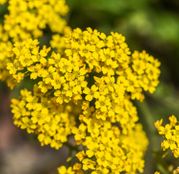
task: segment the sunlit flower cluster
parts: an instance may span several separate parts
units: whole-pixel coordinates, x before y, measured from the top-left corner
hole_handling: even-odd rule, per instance
[[[165,125],[163,125],[163,119],[159,120],[155,122],[155,127],[157,128],[158,132],[158,133],[164,137],[164,139],[161,144],[161,146],[164,151],[168,149],[170,149],[172,152],[175,158],[179,158],[179,122],[175,116],[173,115],[172,114],[169,118],[169,123]]]
[[[145,92],[153,93],[157,85],[160,72],[159,68],[160,64],[158,60],[144,51],[130,51],[123,35],[112,31],[108,36],[96,30],[89,28],[82,30],[78,28],[72,29],[66,26],[66,22],[62,17],[69,11],[64,0],[34,0],[30,1],[26,0],[8,0],[8,7],[9,13],[5,16],[4,21],[0,28],[0,79],[6,81],[8,86],[13,89],[26,80],[33,86],[29,89],[22,89],[18,99],[12,99],[11,106],[14,120],[14,124],[18,127],[36,135],[41,145],[49,145],[53,148],[58,149],[65,145],[73,150],[71,158],[66,165],[59,167],[59,174],[68,174],[72,173],[77,174],[89,173],[96,174],[112,174],[123,173],[134,174],[143,172],[144,164],[143,157],[148,144],[148,141],[141,125],[138,121],[138,116],[136,108],[133,103],[133,100],[143,101]],[[46,39],[45,29],[51,32],[47,47],[40,39]]]
[[[130,173],[142,172],[144,165],[143,156],[147,146],[147,140],[143,131],[141,125],[137,124],[138,118],[136,109],[132,102],[133,99],[143,100],[145,91],[153,92],[158,82],[158,77],[160,72],[158,68],[160,64],[158,61],[144,51],[140,53],[136,50],[132,55],[126,43],[124,36],[117,33],[112,33],[108,36],[95,30],[89,28],[84,31],[79,29],[69,30],[64,33],[62,45],[59,52],[49,48],[45,47],[40,48],[39,44],[37,40],[30,40],[23,42],[16,42],[11,52],[14,58],[7,65],[7,69],[12,78],[18,83],[27,77],[36,82],[33,92],[25,90],[21,91],[21,98],[12,100],[12,111],[14,115],[14,124],[21,128],[26,129],[30,133],[35,133],[43,146],[48,144],[52,147],[57,149],[61,147],[64,143],[68,143],[69,137],[73,139],[73,144],[76,148],[75,163],[67,169],[64,165],[58,169],[60,173],[67,172],[78,173],[82,172],[105,173],[125,172]]]

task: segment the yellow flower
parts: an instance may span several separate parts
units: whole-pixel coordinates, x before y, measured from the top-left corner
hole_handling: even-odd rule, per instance
[[[75,174],[75,173],[72,169],[72,167],[67,168],[64,166],[62,166],[58,168],[58,173],[61,174]]]
[[[171,115],[169,118],[169,123],[163,126],[163,124],[162,126],[163,121],[162,119],[158,121],[155,122],[155,126],[157,129],[160,135],[162,135],[164,139],[161,144],[162,149],[165,151],[165,150],[170,149],[172,152],[175,158],[179,158],[179,130],[178,132],[179,128],[179,123],[177,119],[174,115]]]

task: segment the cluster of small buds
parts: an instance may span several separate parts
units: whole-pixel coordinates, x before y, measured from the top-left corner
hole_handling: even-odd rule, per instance
[[[163,136],[164,138],[164,139],[161,144],[161,146],[164,151],[168,149],[170,149],[172,152],[175,158],[179,158],[179,122],[175,116],[173,115],[172,114],[169,118],[169,123],[165,125],[163,125],[163,119],[161,119],[155,122],[155,126],[157,129],[159,134]]]

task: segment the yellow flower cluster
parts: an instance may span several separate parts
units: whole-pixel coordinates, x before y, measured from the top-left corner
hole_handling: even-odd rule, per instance
[[[62,105],[57,105],[55,101],[53,99],[49,100],[49,98],[44,97],[39,92],[36,86],[34,88],[34,94],[26,89],[22,90],[21,91],[21,100],[12,99],[12,113],[14,113],[14,124],[22,129],[26,129],[28,133],[34,133],[38,135],[38,138],[41,143],[41,145],[49,145],[49,143],[52,148],[59,149],[63,144],[63,143],[67,141],[67,136],[72,133],[72,127],[74,126],[75,122],[73,114],[71,111],[72,109],[70,104]]]
[[[7,33],[5,33],[2,25],[0,23],[0,80],[4,80],[2,81],[9,79],[7,78],[8,76],[8,70],[7,72],[6,67],[8,60],[9,53],[12,48],[12,44],[9,40],[8,42],[8,37]]]
[[[164,138],[164,139],[161,144],[161,146],[164,151],[168,149],[170,149],[172,152],[175,158],[179,158],[179,122],[175,116],[173,115],[172,114],[169,118],[169,123],[165,125],[161,125],[163,124],[163,119],[159,120],[155,122],[155,126],[157,129],[159,134],[163,136]]]
[[[68,7],[65,3],[65,0],[29,0],[31,1],[25,0],[9,0],[8,2],[8,6],[9,14],[5,15],[4,24],[4,28],[6,33],[8,33],[9,37],[15,39],[15,40],[24,39],[30,38],[32,36],[36,38],[42,35],[44,29],[48,26],[51,30],[52,32],[56,32],[60,33],[63,32],[65,25],[66,27],[66,22],[62,17],[66,15],[68,11]]]
[[[73,30],[67,26],[64,18],[68,11],[68,7],[64,0],[0,0],[0,4],[6,3],[8,7],[8,14],[5,14],[3,22],[0,26],[0,80],[6,81],[8,85],[11,89],[15,87],[25,79],[30,79],[33,85],[32,90],[22,89],[18,99],[12,99],[12,109],[14,124],[18,127],[36,135],[41,145],[49,145],[53,148],[58,149],[65,145],[73,147],[75,153],[68,165],[68,167],[62,166],[58,170],[60,174],[82,174],[86,173],[99,174],[112,174],[123,173],[134,174],[143,172],[144,164],[143,158],[148,142],[142,127],[138,122],[138,116],[136,108],[133,104],[133,100],[143,101],[145,91],[153,93],[158,83],[158,79],[160,72],[159,67],[161,63],[144,51],[141,52],[135,51],[132,54],[125,41],[125,37],[120,34],[113,32],[108,36],[90,28],[83,31],[78,28]],[[38,39],[42,36],[44,40],[48,35],[45,31],[46,29],[50,31],[50,47],[43,46]]]
[[[31,79],[36,79],[37,75],[37,74],[43,76],[44,71],[40,71],[41,68],[45,66],[47,61],[46,58],[47,55],[50,50],[50,48],[46,48],[46,46],[42,46],[44,47],[39,51],[40,47],[39,49],[38,43],[39,44],[38,40],[34,40],[30,39],[23,42],[16,42],[10,52],[8,61],[6,64],[6,68],[8,72],[9,76],[9,77],[14,83],[11,87],[13,88],[17,83],[21,82],[24,78],[24,77],[28,76],[31,71]],[[36,73],[34,72],[35,70],[36,72]]]
[[[62,34],[66,27],[66,21],[64,18],[68,11],[68,7],[65,2],[65,0],[30,0],[32,1],[26,0],[1,0],[0,3],[1,4],[8,2],[6,5],[8,5],[8,14],[4,14],[4,19],[2,24],[0,24],[0,80],[6,81],[9,87],[12,88],[16,85],[16,80],[12,79],[9,75],[7,69],[7,64],[11,62],[12,56],[10,52],[12,50],[14,42],[20,41],[28,39],[35,39],[44,36],[44,31],[47,27],[51,30],[52,34],[55,33]]]
[[[75,134],[75,139],[79,145],[83,145],[86,149],[79,152],[75,155],[78,161],[72,166],[72,171],[75,173],[84,173],[87,171],[92,171],[91,174],[99,174],[97,173],[106,174],[120,173],[124,172],[134,174],[138,171],[142,173],[144,165],[144,161],[142,160],[144,151],[146,150],[147,143],[148,143],[144,133],[143,133],[141,125],[136,125],[132,132],[127,135],[123,135],[118,126],[114,126],[110,123],[106,121],[90,119],[86,119],[86,126],[83,122],[79,127],[79,129],[75,128],[73,131]],[[64,171],[64,166],[59,168],[59,173],[66,173],[61,171],[63,169]],[[139,143],[140,137],[142,141]],[[137,136],[139,139],[136,139]]]
[[[14,86],[27,77],[36,82],[33,91],[22,90],[19,99],[12,99],[12,110],[15,125],[37,135],[39,140],[42,145],[49,145],[54,148],[59,149],[64,143],[68,144],[69,137],[73,138],[76,149],[76,154],[73,158],[73,164],[67,168],[63,166],[59,168],[59,174],[72,173],[82,173],[89,172],[93,174],[110,174],[123,172],[133,174],[143,171],[144,162],[143,158],[148,142],[140,124],[137,123],[138,119],[136,108],[131,101],[135,99],[142,101],[144,97],[144,90],[153,93],[158,83],[158,78],[160,73],[159,68],[160,63],[155,59],[144,51],[131,53],[123,35],[116,33],[112,33],[108,36],[90,28],[83,31],[78,28],[74,30],[67,29],[60,42],[60,36],[55,35],[51,43],[52,47],[51,49],[44,46],[41,48],[38,41],[29,39],[22,42],[16,41],[13,47],[8,54],[9,58],[6,68],[10,78],[15,82]]]

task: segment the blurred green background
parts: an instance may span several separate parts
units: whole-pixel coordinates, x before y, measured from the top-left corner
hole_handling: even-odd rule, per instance
[[[159,151],[160,147],[160,139],[156,132],[153,124],[155,120],[163,117],[165,121],[170,114],[174,114],[179,116],[179,0],[67,0],[70,10],[68,18],[69,24],[72,28],[79,27],[83,29],[87,27],[95,28],[106,33],[110,33],[111,31],[115,31],[121,33],[125,36],[130,49],[132,50],[145,50],[157,58],[161,61],[161,69],[160,84],[154,94],[146,94],[146,99],[144,103],[135,102],[135,103],[138,108],[140,119],[149,138],[150,143],[148,151],[146,155],[146,161],[145,174],[152,174],[157,168],[164,174],[169,174],[168,167],[172,169],[172,166],[176,167],[179,163],[179,161],[173,159],[171,154],[166,154],[166,158],[165,163],[161,156],[164,155]],[[4,6],[0,10],[0,16],[7,10]],[[26,141],[32,141],[27,139]]]

